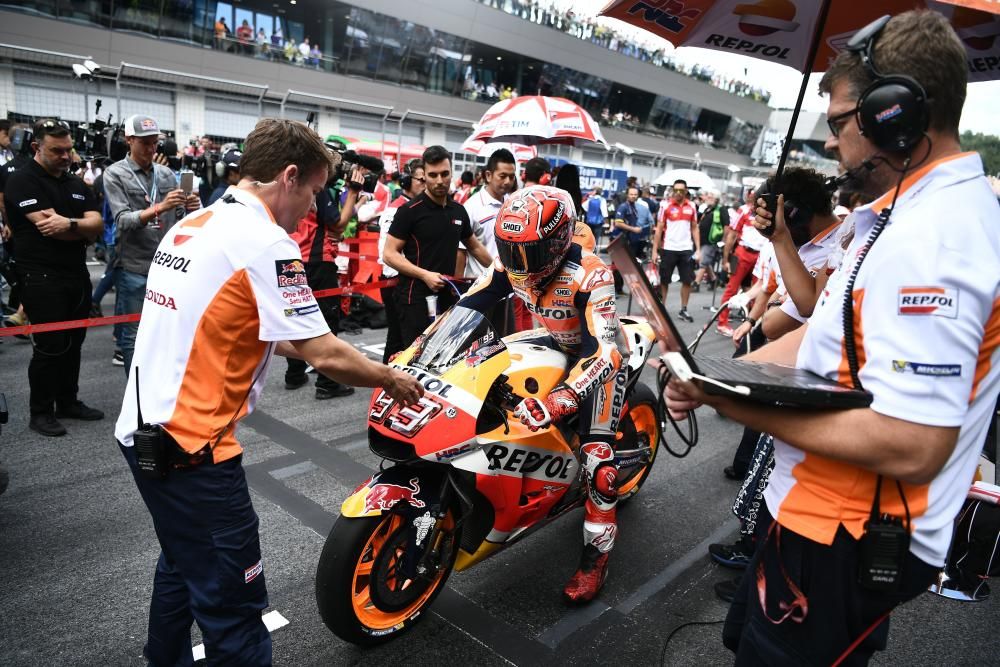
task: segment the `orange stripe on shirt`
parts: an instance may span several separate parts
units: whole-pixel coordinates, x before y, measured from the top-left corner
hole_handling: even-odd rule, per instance
[[[969,400],[970,404],[975,398],[981,383],[987,376],[992,366],[992,357],[1000,342],[1000,298],[994,301],[990,316],[985,324],[983,337],[980,347]]]
[[[900,186],[899,191],[900,196],[920,180],[933,169],[940,165],[950,161],[977,154],[974,152],[964,152],[946,156],[925,165],[905,178]],[[895,189],[892,189],[881,196],[871,204],[871,210],[877,214],[891,203],[895,193]]]
[[[900,293],[905,294],[911,294],[915,293],[924,294],[928,293],[945,294],[945,288],[935,287],[931,287],[908,287],[900,288]]]
[[[198,323],[178,393],[174,411],[164,427],[184,450],[197,453],[205,444],[213,444],[213,460],[217,463],[238,455],[243,450],[234,436],[235,422],[248,410],[247,399],[256,370],[263,358],[267,344],[259,340],[259,317],[256,300],[246,270],[238,270],[226,281],[207,306]],[[234,422],[216,446],[215,441],[230,422]]]
[[[854,315],[854,338],[859,372],[866,362],[866,356],[863,343],[862,306],[865,293],[864,288],[853,291]],[[841,344],[841,360],[838,369],[838,382],[852,387],[853,383],[847,356],[846,340]]]

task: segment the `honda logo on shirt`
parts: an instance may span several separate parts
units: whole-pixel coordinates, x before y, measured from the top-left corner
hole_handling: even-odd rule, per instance
[[[898,314],[906,316],[934,316],[945,317],[953,319],[957,317],[958,303],[958,293],[957,289],[929,286],[921,286],[919,287],[900,287],[898,293]]]

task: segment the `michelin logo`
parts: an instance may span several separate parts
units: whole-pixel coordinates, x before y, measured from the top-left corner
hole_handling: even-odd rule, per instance
[[[958,364],[930,364],[906,361],[904,360],[892,360],[893,371],[900,373],[911,373],[916,375],[920,375],[936,377],[961,377],[962,366]]]

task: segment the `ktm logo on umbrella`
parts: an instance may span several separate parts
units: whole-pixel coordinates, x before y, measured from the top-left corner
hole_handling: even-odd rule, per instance
[[[799,23],[794,21],[796,14],[796,5],[789,0],[760,0],[755,4],[742,4],[735,7],[732,13],[740,17],[738,26],[741,31],[750,36],[759,37],[773,34],[780,31],[791,32],[799,28]]]

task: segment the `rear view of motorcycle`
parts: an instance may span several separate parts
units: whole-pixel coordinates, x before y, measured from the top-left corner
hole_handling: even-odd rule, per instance
[[[457,306],[441,317],[393,363],[417,377],[426,391],[419,404],[401,407],[379,389],[373,394],[368,417],[369,446],[384,461],[381,470],[358,486],[343,503],[340,516],[326,539],[316,573],[316,596],[323,622],[340,638],[365,647],[392,639],[416,624],[446,584],[450,572],[467,570],[585,502],[586,486],[577,452],[579,443],[573,418],[532,432],[510,414],[523,397],[544,398],[566,375],[566,355],[543,343],[543,331],[527,331],[501,339],[480,312]],[[623,405],[609,406],[621,414],[615,446],[620,504],[635,495],[650,474],[663,435],[653,391],[637,381],[654,345],[654,331],[645,321],[624,317],[620,320],[627,354],[616,380],[625,386]]]

